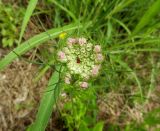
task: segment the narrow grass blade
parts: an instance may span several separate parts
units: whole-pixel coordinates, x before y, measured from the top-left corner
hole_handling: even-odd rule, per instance
[[[21,41],[26,27],[33,12],[37,4],[38,0],[30,0],[29,3],[29,4],[26,11],[25,15],[23,19],[21,30],[19,39],[18,44],[19,45]]]
[[[55,71],[50,79],[49,84],[48,82],[48,86],[47,88],[45,93],[44,91],[44,94],[41,100],[40,106],[38,110],[38,113],[37,114],[35,123],[32,124],[28,129],[28,131],[44,131],[46,127],[52,113],[53,108],[56,103],[57,100],[60,92],[60,87],[58,85],[60,75],[59,72],[61,69],[61,68],[59,65],[56,69],[58,70],[56,71]]]
[[[60,33],[65,32],[66,32],[77,29],[82,27],[83,26],[76,23],[75,24],[71,24],[60,28],[52,29],[40,34],[33,37],[27,41],[20,45],[16,48],[3,58],[0,62],[0,70],[1,70],[7,66],[9,64],[15,59],[19,57],[21,55],[25,53],[31,49],[43,43],[44,42],[49,41],[47,40],[52,39],[58,36]]]
[[[110,39],[111,38],[113,29],[112,24],[109,18],[107,25],[108,29],[107,27],[107,38]]]
[[[139,89],[139,92],[138,92],[140,95],[141,100],[143,100],[143,93],[141,83],[138,77],[137,78],[137,74],[129,67],[127,63],[121,60],[114,57],[111,58],[115,60],[113,61],[116,61],[118,63],[124,68],[131,73],[131,74],[135,80]]]
[[[129,34],[130,36],[131,32],[127,26],[121,21],[115,18],[111,17],[112,19],[125,29],[128,34]]]
[[[114,7],[114,9],[104,18],[106,19],[111,18],[109,17],[113,16],[113,14],[120,12],[120,11],[135,1],[136,0],[122,0],[119,4]]]
[[[54,0],[50,0],[50,2],[52,2],[57,6],[64,11],[69,15],[70,15],[75,22],[78,20],[73,13],[62,5],[58,3],[58,2]]]
[[[143,39],[139,41],[126,43],[125,44],[113,45],[111,48],[111,50],[115,49],[119,49],[122,48],[120,49],[125,48],[133,48],[134,46],[143,45],[154,45],[152,46],[157,47],[158,43],[160,43],[160,38],[152,38],[148,39]]]
[[[147,98],[149,99],[146,99],[146,103],[149,101],[147,100],[150,99],[152,91],[155,89],[156,81],[155,82],[156,78],[156,65],[154,61],[153,55],[151,55],[151,59],[152,69],[150,79],[150,83],[147,95]]]
[[[151,21],[154,17],[156,15],[160,12],[160,0],[158,0],[154,2],[152,6],[148,9],[140,20],[138,24],[136,26],[133,32],[133,34],[136,34],[137,33]]]

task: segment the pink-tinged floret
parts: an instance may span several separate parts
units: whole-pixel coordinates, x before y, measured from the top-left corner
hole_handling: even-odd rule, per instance
[[[68,47],[72,47],[72,45],[77,43],[77,39],[75,38],[69,38],[68,37],[67,42]]]
[[[83,45],[87,42],[86,38],[82,38],[84,37],[78,39],[78,43],[81,45]]]
[[[86,82],[81,82],[80,86],[83,88],[88,88],[88,83]]]
[[[96,53],[102,52],[101,51],[101,46],[99,45],[95,45],[94,50]]]
[[[58,58],[62,61],[64,61],[66,58],[66,56],[64,52],[60,51],[58,53]]]
[[[96,54],[97,63],[98,62],[102,62],[104,58],[102,54],[98,53],[100,54]]]
[[[73,44],[77,43],[77,39],[75,38],[68,38],[67,43],[69,43]]]
[[[92,72],[92,76],[97,76],[99,72],[100,66],[101,65],[95,65],[92,69],[91,74]]]

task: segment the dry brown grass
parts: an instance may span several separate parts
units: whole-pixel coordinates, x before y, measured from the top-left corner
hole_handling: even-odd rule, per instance
[[[33,79],[37,70],[37,67],[31,64],[26,63],[18,60],[17,60],[13,63],[7,68],[2,72],[0,74],[0,100],[1,98],[0,105],[0,120],[1,130],[5,131],[10,130],[19,130],[21,131],[25,129],[33,120],[35,116],[37,108],[39,104],[40,96],[48,80],[46,76],[45,76],[37,83],[33,81]]]

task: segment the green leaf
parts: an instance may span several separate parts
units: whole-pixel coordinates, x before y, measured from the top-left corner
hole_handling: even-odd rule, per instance
[[[44,131],[50,118],[54,105],[55,105],[59,95],[60,91],[60,87],[58,86],[59,78],[59,74],[60,76],[59,71],[62,69],[60,68],[62,67],[58,66],[50,79],[49,84],[48,82],[48,86],[47,88],[45,93],[44,91],[44,94],[41,100],[40,106],[38,110],[38,113],[37,114],[35,123],[28,128],[28,131]]]
[[[93,129],[93,131],[103,131],[104,122],[98,122]]]
[[[110,39],[111,38],[113,29],[112,24],[109,18],[107,25],[107,37]]]
[[[79,131],[89,131],[89,128],[88,128],[86,123],[83,121],[82,121],[79,128]]]
[[[37,4],[38,0],[30,0],[29,3],[29,4],[26,11],[25,15],[23,19],[21,30],[18,44],[20,44],[21,41],[26,27],[33,12]]]
[[[115,18],[111,17],[112,19],[125,29],[128,34],[130,35],[131,33],[128,27],[121,21]]]
[[[160,118],[159,120],[160,114],[160,108],[157,108],[151,111],[147,114],[146,115],[144,120],[145,124],[152,126],[156,126],[156,125],[160,124]]]
[[[137,33],[151,21],[154,17],[156,15],[160,12],[160,0],[158,0],[154,2],[152,6],[148,9],[140,20],[138,24],[136,26],[133,32],[133,34],[136,34]]]
[[[60,33],[65,32],[66,32],[77,29],[82,27],[83,26],[76,23],[75,23],[73,24],[72,24],[59,28],[49,30],[33,37],[22,44],[20,45],[16,48],[3,58],[0,62],[0,70],[2,70],[3,69],[15,59],[19,57],[21,55],[25,53],[31,49],[43,43],[44,42],[48,41],[50,39],[56,38]]]

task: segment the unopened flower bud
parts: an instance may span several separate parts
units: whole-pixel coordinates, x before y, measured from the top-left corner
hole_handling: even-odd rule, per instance
[[[95,45],[94,50],[96,53],[102,52],[101,51],[101,46],[99,45]]]
[[[85,88],[89,87],[88,86],[88,83],[86,82],[81,82],[80,85],[80,87]]]
[[[77,39],[73,38],[68,38],[68,39],[67,43],[74,44],[77,42]]]
[[[99,72],[100,66],[101,65],[95,65],[92,69],[92,73],[91,71],[92,75],[93,76],[97,76]]]
[[[66,84],[70,84],[70,79],[67,77],[65,77],[65,82]]]
[[[64,80],[66,84],[70,84],[71,82],[70,83],[71,79],[71,76],[68,72],[65,77],[65,80]]]
[[[102,62],[104,58],[102,54],[98,53],[100,54],[96,54],[96,58],[97,62]]]
[[[62,62],[66,62],[67,61],[65,53],[61,51],[59,51],[58,54],[58,59]]]
[[[82,37],[83,38],[79,38],[78,41],[78,42],[80,45],[84,45],[87,41],[86,39]]]

